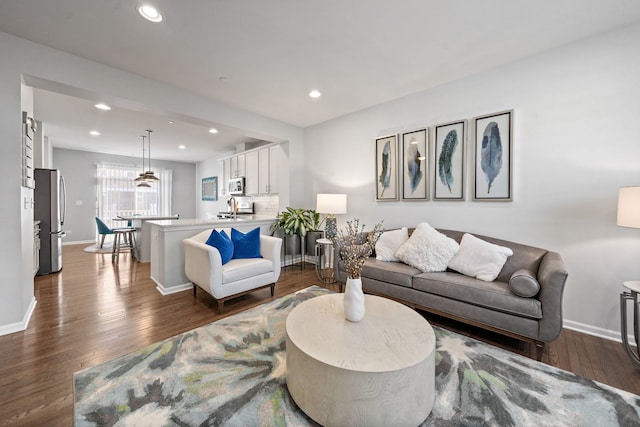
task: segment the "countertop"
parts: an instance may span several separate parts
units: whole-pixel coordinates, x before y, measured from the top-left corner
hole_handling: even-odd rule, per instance
[[[267,215],[243,215],[236,218],[230,218],[226,219],[222,218],[200,219],[188,219],[158,220],[148,221],[148,223],[159,227],[166,230],[171,229],[198,227],[205,225],[209,225],[212,227],[229,227],[235,225],[266,223],[274,222],[277,218],[275,216]]]

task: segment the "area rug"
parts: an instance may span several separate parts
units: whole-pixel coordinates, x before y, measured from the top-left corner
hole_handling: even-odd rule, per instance
[[[317,425],[296,407],[286,388],[285,319],[291,309],[306,300],[331,291],[314,286],[149,346],[136,352],[74,374],[74,421],[76,426],[311,426]],[[640,425],[640,397],[445,330],[434,327],[437,339],[436,370],[436,400],[431,414],[422,426],[464,425],[521,426],[537,425],[554,426],[621,426]]]
[[[86,247],[83,249],[85,252],[103,254],[108,253],[112,253],[113,249],[113,247],[111,243],[105,243],[101,249],[99,245],[100,244],[97,244]]]

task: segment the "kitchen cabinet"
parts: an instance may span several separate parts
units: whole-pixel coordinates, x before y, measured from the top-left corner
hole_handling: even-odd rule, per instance
[[[270,149],[266,148],[258,151],[258,180],[259,190],[260,194],[270,194]]]
[[[269,173],[268,194],[278,194],[280,190],[280,186],[282,182],[281,175],[288,173],[288,168],[285,154],[282,145],[277,145],[269,147]]]
[[[230,178],[243,177],[245,176],[245,154],[240,154],[242,155],[237,155],[230,158]]]
[[[256,195],[263,190],[260,185],[259,174],[259,152],[257,151],[246,152],[245,163],[246,167],[245,182],[245,195]]]

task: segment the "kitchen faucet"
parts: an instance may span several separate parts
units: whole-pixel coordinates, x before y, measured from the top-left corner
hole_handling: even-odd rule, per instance
[[[237,208],[237,203],[235,197],[231,196],[228,201],[228,205],[231,209],[231,218],[236,218]]]

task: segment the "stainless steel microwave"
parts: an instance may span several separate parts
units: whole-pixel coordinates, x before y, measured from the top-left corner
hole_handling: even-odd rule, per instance
[[[244,195],[245,189],[245,178],[243,177],[238,177],[236,178],[231,178],[228,183],[228,194],[233,195]]]

